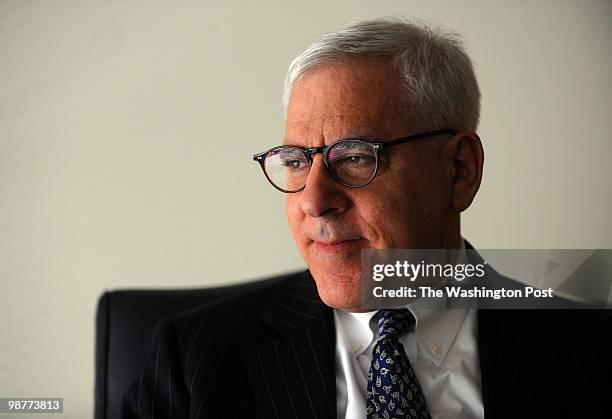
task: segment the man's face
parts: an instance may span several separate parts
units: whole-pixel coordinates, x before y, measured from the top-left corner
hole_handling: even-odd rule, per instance
[[[427,139],[401,145],[382,151],[379,171],[375,179],[366,187],[354,189],[340,185],[328,173],[321,154],[315,155],[306,186],[302,191],[287,195],[286,209],[289,224],[298,247],[316,282],[319,294],[327,305],[352,311],[360,311],[360,253],[362,249],[409,248],[437,248],[450,247],[454,236],[458,237],[451,207],[451,187],[440,169],[439,140]],[[400,103],[401,80],[389,62],[381,59],[361,59],[357,61],[330,64],[309,71],[295,84],[288,110],[284,144],[306,147],[324,146],[346,138],[366,138],[385,141],[420,132],[416,124],[410,120],[411,111]]]

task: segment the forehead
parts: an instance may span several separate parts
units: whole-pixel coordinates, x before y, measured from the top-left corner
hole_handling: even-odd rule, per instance
[[[406,120],[399,115],[405,115],[401,99],[402,81],[400,76],[388,59],[373,58],[369,59],[356,59],[326,64],[306,72],[296,83],[293,90],[287,113],[285,143],[328,143],[340,138],[352,136],[374,136],[381,139],[393,135],[395,131],[405,130]]]

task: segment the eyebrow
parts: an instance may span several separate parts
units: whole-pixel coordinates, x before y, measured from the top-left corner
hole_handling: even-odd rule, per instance
[[[343,140],[356,140],[379,141],[384,141],[378,137],[370,135],[362,135],[356,134],[358,135],[351,135],[339,137],[334,139],[327,144],[322,145],[325,146],[330,145]],[[291,140],[283,140],[282,145],[294,146],[295,147],[307,148],[298,142]]]

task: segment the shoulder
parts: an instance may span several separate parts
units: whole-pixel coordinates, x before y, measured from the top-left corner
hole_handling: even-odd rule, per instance
[[[198,344],[209,344],[214,336],[214,342],[230,342],[238,339],[246,333],[255,331],[259,333],[266,332],[266,328],[259,325],[262,316],[284,290],[297,284],[311,282],[311,277],[308,271],[301,271],[229,287],[228,286],[225,295],[212,302],[197,306],[189,310],[177,314],[165,320],[165,327],[173,329],[179,350],[187,352],[194,351],[193,346]]]
[[[246,392],[244,397],[249,397],[242,383],[249,382],[244,368],[239,368],[244,354],[263,342],[277,336],[278,331],[274,324],[265,317],[265,313],[273,313],[273,308],[297,287],[312,289],[312,279],[308,271],[304,271],[239,285],[213,289],[215,300],[161,320],[150,338],[142,374],[125,398],[124,417],[149,417],[161,409],[179,417],[187,417],[193,405],[219,406],[217,399],[224,400],[225,393],[218,393],[224,388],[210,384],[227,381],[226,366],[233,365],[233,380],[229,383],[235,391]]]

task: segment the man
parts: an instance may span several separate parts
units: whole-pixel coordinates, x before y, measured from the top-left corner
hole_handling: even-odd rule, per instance
[[[541,312],[459,309],[425,313],[416,309],[372,312],[361,305],[360,255],[363,249],[470,249],[460,235],[460,213],[469,207],[479,188],[483,167],[483,149],[477,133],[480,94],[471,63],[456,37],[393,18],[357,22],[318,40],[291,63],[286,83],[287,121],[283,145],[255,156],[272,186],[287,194],[287,218],[294,238],[309,271],[284,277],[259,290],[197,308],[161,322],[152,339],[143,374],[125,398],[124,417],[238,417],[287,418],[430,417],[435,418],[602,417],[605,388],[600,386],[611,369],[605,336],[610,330],[608,321],[586,323],[586,312]],[[398,331],[399,325],[409,325],[405,331]]]

